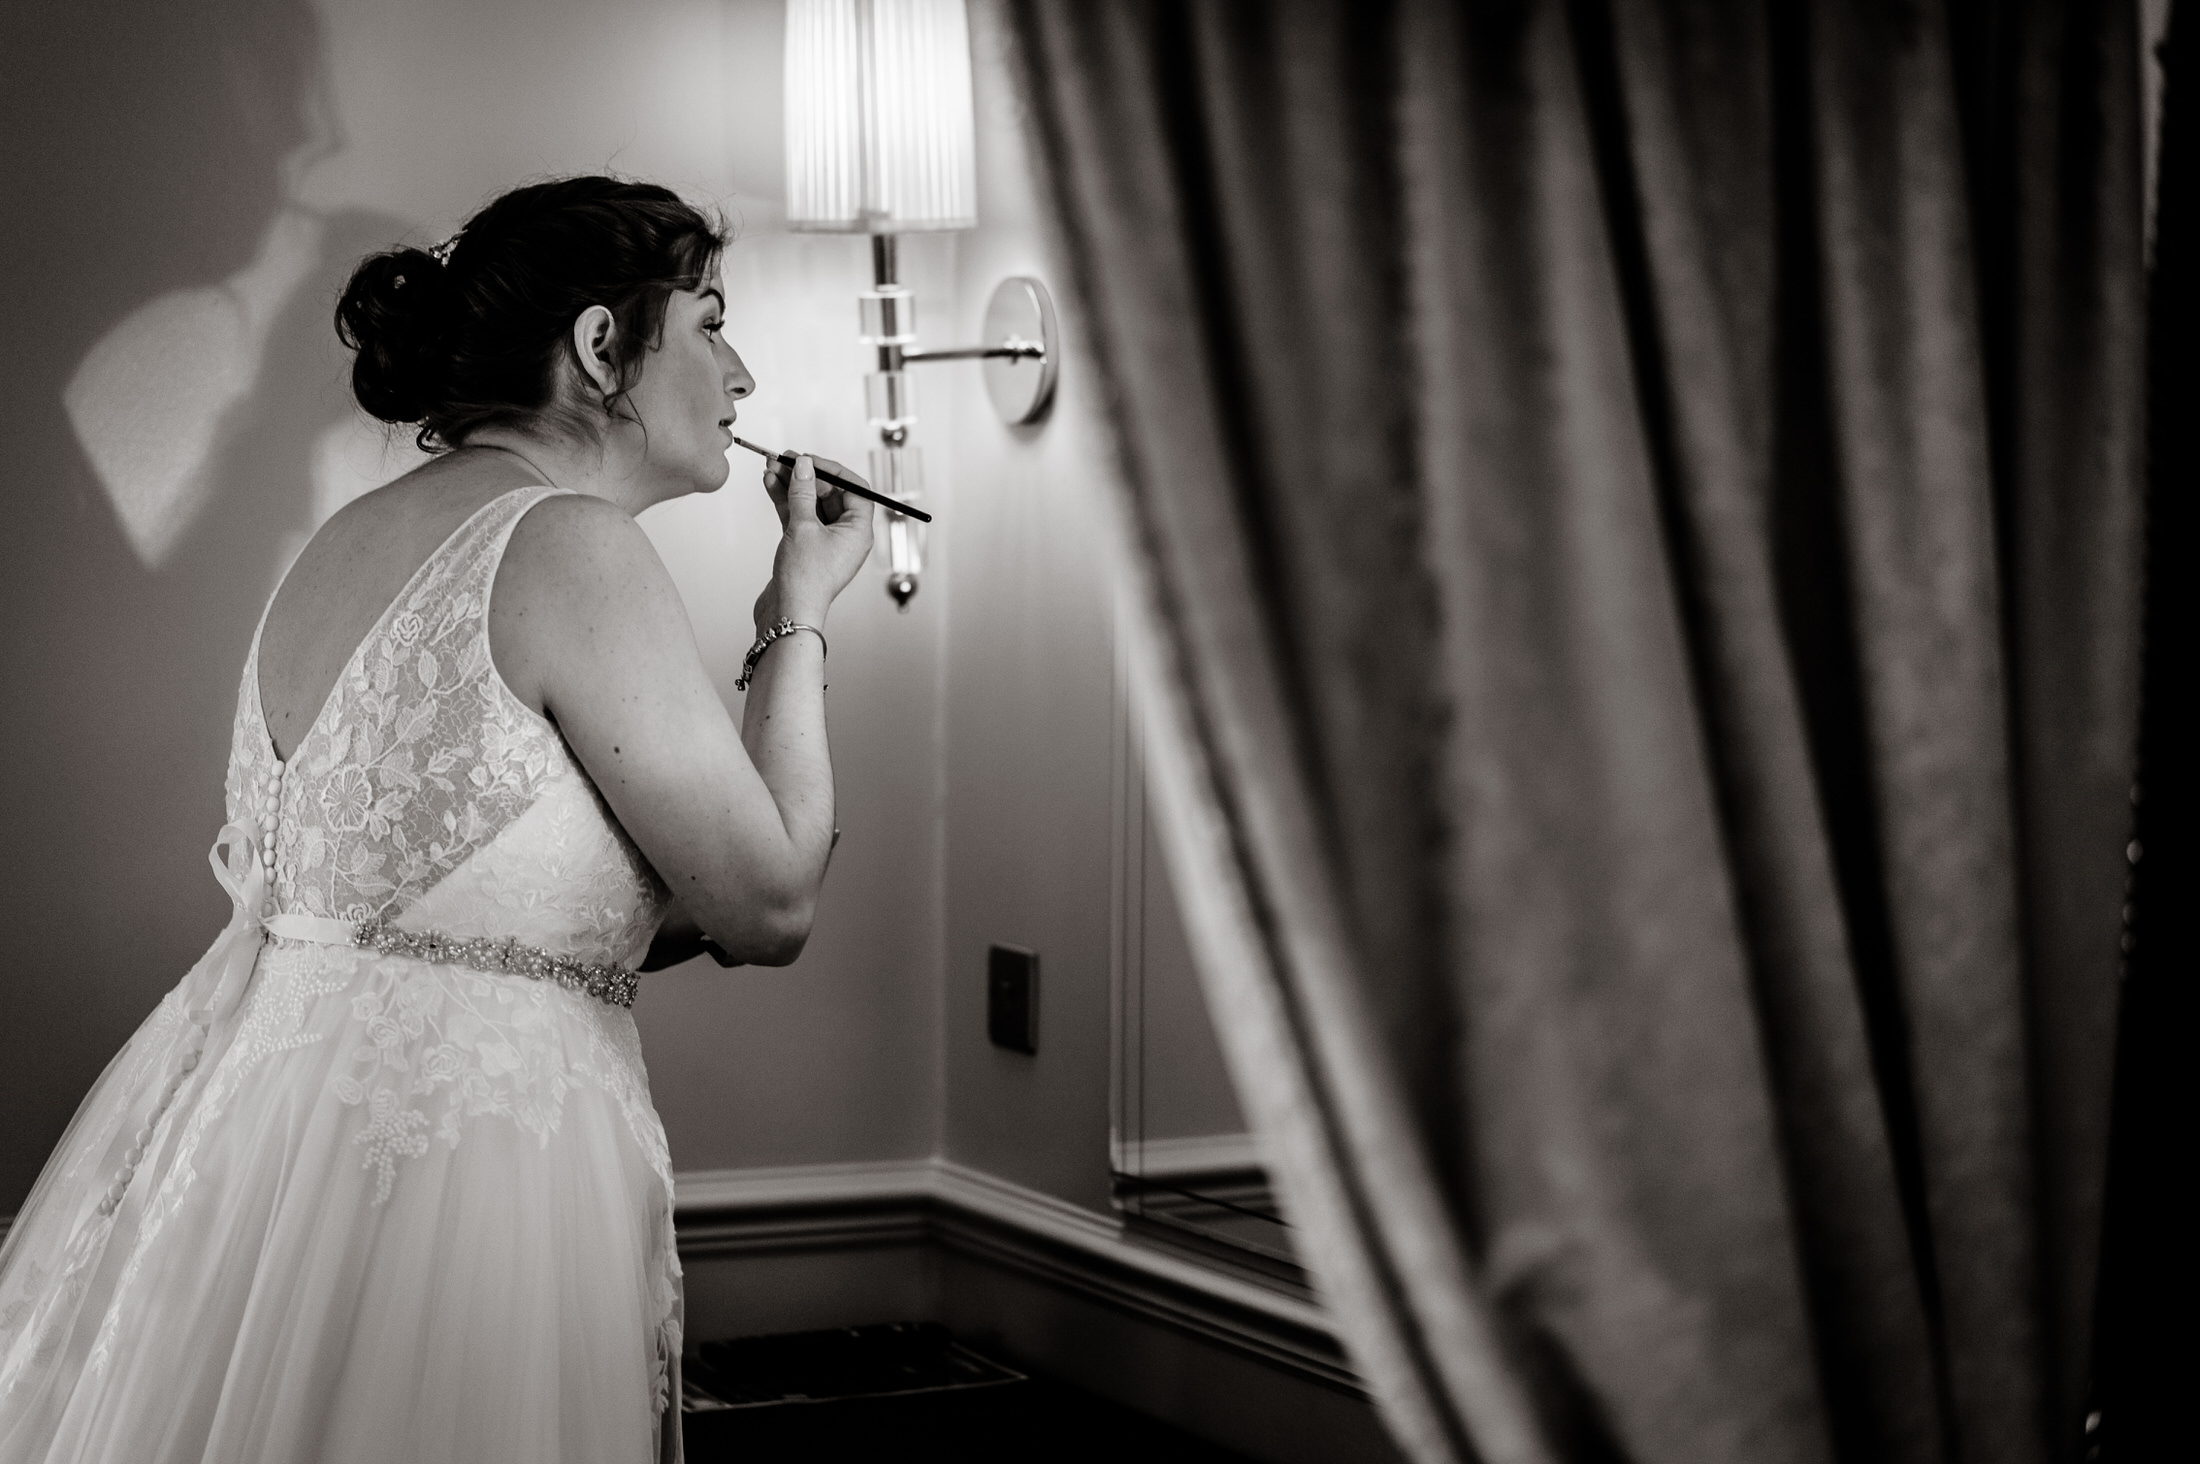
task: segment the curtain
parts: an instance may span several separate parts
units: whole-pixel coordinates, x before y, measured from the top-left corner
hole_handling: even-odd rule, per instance
[[[2132,3],[1805,0],[1001,0],[1070,296],[1113,428],[1141,605],[1156,812],[1225,1052],[1312,1270],[1395,1437],[1414,1460],[2033,1461],[2076,1457],[2084,1417],[2137,719],[2144,266],[2136,21]]]
[[[2094,1438],[2104,1464],[2173,1459],[2193,1453],[2192,1380],[2200,1374],[2200,1338],[2190,1320],[2200,1309],[2200,1207],[2190,1193],[2190,1156],[2200,1151],[2200,1072],[2192,1058],[2200,1025],[2200,927],[2191,918],[2194,891],[2200,888],[2200,786],[2192,756],[2200,741],[2200,704],[2189,693],[2200,588],[2190,570],[2200,552],[2200,506],[2194,494],[2200,455],[2184,414],[2200,381],[2200,280],[2194,273],[2200,154],[2200,13],[2187,6],[2176,13],[2161,55],[2164,74],[2149,293],[2149,443],[2144,695],[2135,832],[2144,855],[2133,870],[2127,970],[2119,1017],[2113,1138],[2104,1222]]]

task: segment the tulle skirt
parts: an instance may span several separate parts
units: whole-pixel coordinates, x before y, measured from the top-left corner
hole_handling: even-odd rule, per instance
[[[322,945],[269,940],[234,1013],[210,1017],[179,985],[131,1039],[86,1098],[0,1252],[0,1462],[320,1464],[540,1464],[677,1459],[680,1307],[668,1159],[629,1014],[543,982]]]

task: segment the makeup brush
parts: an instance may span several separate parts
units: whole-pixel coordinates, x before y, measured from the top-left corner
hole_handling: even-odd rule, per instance
[[[813,464],[817,477],[846,491],[894,510],[920,522],[930,523],[933,516],[922,510],[896,500],[824,469]],[[792,452],[774,452],[735,435],[734,442],[746,449],[791,466],[797,456]]]

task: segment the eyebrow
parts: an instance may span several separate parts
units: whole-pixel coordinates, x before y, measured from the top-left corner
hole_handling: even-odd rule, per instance
[[[704,296],[716,302],[716,308],[722,313],[725,308],[724,296],[717,288],[706,288],[700,292]]]

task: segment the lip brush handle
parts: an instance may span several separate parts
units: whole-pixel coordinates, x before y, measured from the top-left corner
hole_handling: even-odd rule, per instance
[[[933,522],[932,514],[882,494],[821,468],[814,468],[818,477],[840,488],[924,523]],[[737,444],[770,459],[792,465],[797,455],[792,452],[774,452],[737,436],[733,439]]]

